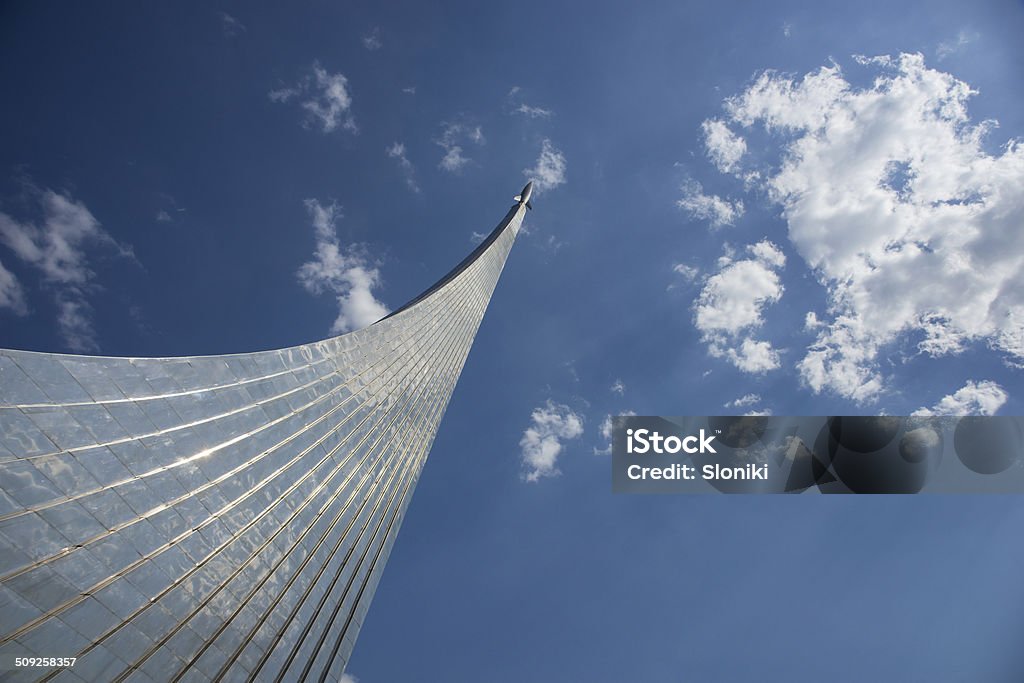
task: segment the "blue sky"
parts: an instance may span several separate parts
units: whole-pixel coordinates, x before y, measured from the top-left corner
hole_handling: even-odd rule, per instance
[[[490,305],[349,667],[358,680],[761,680],[767,675],[795,680],[1020,680],[1024,552],[1007,541],[1024,518],[1018,498],[761,499],[611,496],[602,424],[608,414],[970,412],[1020,414],[1024,383],[1024,192],[1024,97],[1020,85],[1024,7],[1010,2],[700,4],[453,3],[81,5],[6,2],[0,10],[0,130],[0,346],[33,350],[143,356],[224,353],[289,346],[359,326],[413,297],[460,260],[499,219],[528,176],[544,185]]]

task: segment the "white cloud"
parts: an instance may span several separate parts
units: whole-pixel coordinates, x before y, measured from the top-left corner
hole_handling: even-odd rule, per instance
[[[550,118],[553,114],[552,110],[537,106],[533,106],[523,101],[520,93],[523,90],[518,86],[514,86],[509,92],[507,96],[511,109],[512,113],[519,114],[533,119],[540,118]]]
[[[318,62],[314,62],[311,74],[304,77],[294,87],[285,87],[270,91],[267,96],[274,102],[284,103],[294,99],[300,99],[300,105],[308,114],[310,121],[320,126],[324,132],[332,132],[340,126],[344,129],[354,133],[358,130],[351,112],[352,99],[348,89],[348,82],[346,77],[340,73],[332,74],[325,70]]]
[[[1004,405],[1008,398],[1008,394],[1000,385],[988,380],[979,382],[969,381],[961,388],[951,395],[946,396],[931,408],[921,408],[911,414],[919,416],[950,415],[954,416],[977,415],[993,415]]]
[[[245,25],[236,18],[224,12],[220,12],[222,27],[225,36],[230,37],[236,37],[247,30]]]
[[[694,307],[694,322],[713,356],[726,358],[744,372],[761,373],[779,367],[779,356],[769,342],[755,340],[747,335],[764,324],[762,313],[765,306],[777,302],[785,291],[776,271],[785,265],[785,257],[776,245],[767,240],[746,247],[752,258],[737,260],[727,256],[719,260],[720,271],[707,279]]]
[[[162,209],[157,212],[155,218],[157,222],[171,222],[172,218],[169,213],[165,210]]]
[[[716,195],[710,195],[704,194],[702,185],[697,180],[689,179],[680,188],[683,194],[677,202],[677,206],[686,211],[693,219],[709,221],[712,228],[716,228],[727,225],[732,225],[744,212],[743,204],[739,200],[731,202]]]
[[[531,425],[524,432],[520,441],[521,457],[524,468],[523,479],[529,482],[535,482],[544,477],[556,476],[561,473],[557,468],[557,459],[563,449],[563,441],[577,438],[583,433],[583,418],[567,406],[548,400],[544,405],[537,408],[531,413]]]
[[[904,54],[897,57],[857,58],[858,66],[874,72],[875,80],[865,87],[851,86],[835,63],[797,79],[769,71],[760,75],[748,89],[725,103],[731,125],[763,127],[778,144],[780,166],[760,170],[756,187],[782,208],[791,243],[827,290],[830,320],[823,320],[816,339],[797,366],[804,383],[815,392],[830,391],[857,401],[873,400],[886,389],[878,360],[884,346],[912,340],[922,356],[955,354],[978,341],[1004,353],[1010,365],[1024,363],[1024,192],[1024,147],[1012,139],[996,153],[987,153],[984,142],[995,122],[972,124],[966,106],[974,90],[949,74],[927,68],[920,54]]]
[[[744,416],[768,416],[772,415],[772,410],[768,408],[754,408],[758,404],[762,401],[760,394],[750,393],[724,404],[723,407],[728,408],[743,408],[747,409],[743,413]]]
[[[99,351],[99,346],[96,340],[96,334],[91,317],[91,306],[76,292],[72,291],[62,294],[58,294],[57,300],[58,310],[58,324],[67,345],[73,351],[82,353]]]
[[[673,265],[672,270],[683,278],[686,282],[693,282],[698,277],[700,270],[698,267],[686,265],[687,264],[678,263]]]
[[[462,147],[457,145],[446,148],[446,152],[439,163],[439,167],[450,172],[455,172],[459,170],[469,162],[469,159],[462,154]]]
[[[281,103],[287,102],[301,94],[302,90],[297,87],[282,87],[268,92],[268,97],[272,102]]]
[[[745,140],[732,132],[725,123],[717,119],[710,119],[703,122],[702,127],[707,155],[719,170],[726,174],[737,169],[740,160],[745,153],[747,148]]]
[[[5,213],[0,213],[0,237],[21,259],[38,267],[49,281],[60,284],[85,285],[94,275],[87,262],[85,248],[89,243],[115,245],[125,256],[131,256],[130,249],[118,246],[84,205],[60,194],[47,190],[42,194],[43,222],[40,226],[16,221]]]
[[[599,427],[599,434],[606,443],[605,447],[600,449],[594,447],[592,452],[596,455],[609,455],[612,451],[612,445],[611,443],[613,426],[612,414],[606,414]],[[618,414],[622,416],[636,416],[635,412],[631,410],[627,410]]]
[[[339,313],[331,329],[331,334],[340,334],[367,326],[389,314],[388,308],[374,297],[373,288],[380,285],[380,274],[376,267],[372,266],[363,249],[351,246],[347,251],[340,247],[334,223],[340,218],[340,207],[333,202],[326,206],[314,199],[306,199],[305,205],[310,215],[315,231],[316,247],[313,260],[302,265],[297,273],[300,283],[310,292],[316,294],[328,291],[336,296],[339,307]]]
[[[396,142],[387,148],[386,152],[389,157],[396,159],[405,177],[406,184],[413,192],[418,193],[421,191],[416,180],[415,173],[415,169],[412,162],[407,158],[405,144]]]
[[[621,396],[624,395],[626,388],[624,382],[620,379],[616,379],[612,385],[611,384],[610,390],[612,393],[616,393]]]
[[[936,49],[936,58],[941,61],[961,51],[969,45],[977,40],[979,36],[977,33],[966,30],[961,30],[955,39],[941,42]]]
[[[713,343],[709,349],[714,356],[723,356],[729,360],[740,370],[752,374],[760,374],[780,367],[780,361],[778,353],[768,341],[756,340],[748,337],[743,339],[738,346],[724,347]]]
[[[540,107],[532,106],[525,103],[521,103],[514,111],[530,118],[548,118],[554,114],[551,110]]]
[[[99,349],[89,315],[91,309],[86,300],[87,293],[94,288],[95,273],[90,266],[87,251],[92,246],[114,247],[121,256],[135,260],[131,248],[120,245],[104,229],[83,203],[46,189],[39,194],[42,210],[42,221],[38,225],[28,222],[20,222],[0,211],[0,239],[22,260],[40,270],[46,285],[54,289],[58,308],[58,324],[65,343],[74,352],[95,351]],[[17,306],[20,287],[11,294],[13,303]]]
[[[362,41],[364,46],[367,50],[374,51],[380,49],[383,45],[381,38],[381,32],[379,27],[375,27],[370,33],[363,37]]]
[[[761,402],[761,398],[759,394],[754,393],[750,393],[726,403],[722,406],[727,408],[734,407],[746,407],[755,405]]]
[[[481,146],[486,142],[480,126],[471,127],[465,124],[457,123],[444,123],[441,137],[434,142],[446,151],[439,164],[439,168],[451,172],[458,172],[466,165],[472,160],[464,155],[463,141],[469,141]]]
[[[470,241],[475,244],[479,244],[483,242],[489,234],[473,231],[470,236]]]
[[[404,87],[402,88],[402,92],[406,94],[412,94],[412,95],[416,94],[417,89],[416,86],[407,86],[409,87]]]
[[[533,168],[523,170],[523,174],[534,183],[534,193],[539,194],[555,188],[566,182],[566,159],[563,153],[555,147],[549,139],[543,139],[541,151]]]
[[[25,315],[28,311],[23,289],[14,274],[11,272],[0,261],[0,309],[6,308],[18,315]]]

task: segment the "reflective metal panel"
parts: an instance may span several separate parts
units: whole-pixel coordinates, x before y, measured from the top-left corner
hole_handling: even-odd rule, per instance
[[[0,668],[18,657],[77,657],[75,666],[16,670],[17,680],[338,680],[345,667],[440,422],[526,209],[516,204],[483,243],[455,269],[407,305],[368,328],[320,342],[274,351],[211,357],[140,359],[88,357],[0,350],[0,660]]]

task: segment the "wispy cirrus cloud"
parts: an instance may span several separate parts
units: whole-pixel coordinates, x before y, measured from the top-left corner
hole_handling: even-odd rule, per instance
[[[941,42],[936,49],[936,57],[940,62],[951,56],[962,51],[969,45],[973,43],[979,38],[979,34],[969,30],[965,29],[958,32],[958,35],[953,39]]]
[[[481,127],[460,123],[444,123],[442,127],[442,133],[435,143],[444,149],[445,153],[437,166],[443,170],[454,173],[460,172],[465,165],[469,164],[472,160],[464,154],[464,145],[471,143],[477,145],[484,145],[485,139]]]
[[[235,17],[225,12],[220,12],[219,14],[224,35],[230,38],[238,36],[247,31],[247,27],[239,20]]]
[[[319,62],[314,62],[310,73],[304,76],[294,86],[278,88],[269,92],[268,96],[271,101],[279,103],[294,101],[298,102],[307,115],[306,125],[316,125],[324,132],[328,133],[340,128],[352,132],[359,131],[351,112],[352,98],[349,92],[347,78],[341,73],[331,73],[321,66]]]
[[[67,195],[48,190],[38,191],[33,188],[32,193],[39,203],[40,214],[36,220],[18,220],[0,211],[0,240],[19,258],[41,272],[44,287],[52,289],[58,310],[58,326],[67,348],[75,352],[94,352],[100,349],[92,322],[88,295],[96,288],[95,275],[89,256],[91,250],[98,248],[112,249],[123,257],[136,260],[130,247],[119,244],[105,230],[85,205]],[[6,291],[0,284],[0,297],[10,300],[9,307],[16,312],[26,312],[24,296],[20,285],[9,272],[9,278],[0,273],[0,283],[6,282]]]
[[[14,274],[10,271],[0,261],[0,309],[8,309],[17,315],[25,315],[28,311],[24,291],[20,283]]]
[[[374,27],[369,33],[362,38],[362,41],[365,48],[370,51],[375,51],[381,49],[383,46],[381,35],[381,31],[379,27]]]
[[[529,104],[522,99],[522,89],[518,86],[514,86],[509,92],[507,96],[510,109],[512,113],[519,114],[531,119],[546,119],[552,117],[554,113],[552,110],[542,107]]]
[[[675,263],[672,267],[672,271],[681,277],[683,281],[688,283],[693,282],[697,279],[701,272],[699,267],[681,263]]]
[[[297,273],[298,280],[308,291],[314,294],[329,292],[335,296],[339,307],[339,312],[331,328],[331,334],[340,334],[365,327],[389,314],[389,309],[375,297],[373,290],[381,284],[380,272],[371,262],[364,247],[353,245],[344,250],[340,245],[335,226],[341,215],[341,208],[334,202],[325,205],[314,199],[306,199],[305,206],[313,224],[316,244],[313,260],[302,265]]]
[[[416,180],[415,168],[407,156],[404,143],[394,142],[391,146],[386,149],[386,154],[391,158],[396,159],[397,162],[404,175],[407,186],[415,193],[420,193],[421,190]]]

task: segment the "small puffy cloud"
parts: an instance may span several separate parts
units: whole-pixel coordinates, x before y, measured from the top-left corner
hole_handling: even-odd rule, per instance
[[[742,201],[729,201],[718,196],[705,194],[702,186],[697,180],[689,179],[681,185],[682,196],[676,202],[677,206],[685,211],[694,219],[709,222],[712,228],[716,228],[728,225],[733,225],[738,218],[743,215],[744,209]]]
[[[523,479],[529,482],[535,482],[542,478],[556,476],[561,473],[557,468],[557,460],[564,447],[564,441],[577,438],[583,433],[583,418],[565,405],[548,400],[544,405],[537,408],[531,413],[531,424],[524,432],[520,442],[522,463],[524,468]]]
[[[236,18],[225,12],[220,12],[222,29],[225,36],[230,37],[235,37],[247,31],[246,26]]]
[[[421,191],[416,180],[415,173],[415,169],[412,162],[407,158],[405,144],[396,142],[386,149],[386,154],[391,158],[396,159],[404,175],[407,186],[414,192],[417,193]]]
[[[307,113],[310,122],[318,126],[325,132],[331,132],[340,127],[351,132],[357,132],[357,127],[351,112],[352,99],[348,89],[348,79],[341,73],[332,74],[322,67],[318,62],[314,62],[311,74],[307,74],[295,86],[280,88],[267,93],[272,102],[284,103],[295,99]]]
[[[610,387],[610,391],[617,394],[621,396],[624,395],[626,388],[624,382],[620,379],[616,379]]]
[[[408,86],[402,88],[402,92],[406,94],[408,94],[415,95],[417,90],[416,86]]]
[[[772,410],[768,408],[760,408],[754,407],[760,404],[762,400],[760,394],[750,393],[724,404],[723,407],[728,408],[744,409],[743,416],[768,416],[772,415]]]
[[[594,448],[594,456],[606,456],[611,454],[611,430],[615,427],[614,422],[611,418],[611,415],[605,415],[600,425],[597,430],[601,437],[605,442],[603,449]],[[624,411],[618,415],[625,417],[636,415],[633,411]]]
[[[475,231],[473,231],[470,236],[470,241],[474,244],[478,244],[482,243],[487,236],[487,233],[482,233]]]
[[[383,45],[381,38],[381,32],[379,27],[375,27],[370,33],[363,37],[362,41],[364,46],[367,50],[374,51],[379,50]]]
[[[0,261],[0,309],[9,309],[17,315],[25,315],[28,311],[23,289],[14,274],[4,267],[3,263]]]
[[[331,334],[341,334],[370,325],[388,314],[390,310],[374,296],[373,289],[381,284],[379,270],[371,264],[362,248],[353,246],[343,251],[338,240],[335,225],[341,215],[339,206],[333,202],[325,206],[315,199],[306,199],[305,205],[314,226],[316,245],[313,260],[302,265],[296,274],[300,282],[312,294],[320,294],[326,291],[335,295],[339,306],[339,313],[331,329]]]
[[[523,169],[523,175],[534,183],[534,193],[539,194],[555,188],[566,182],[566,159],[563,153],[555,147],[549,139],[542,140],[541,151],[533,168]]]
[[[444,170],[451,172],[459,171],[462,167],[469,163],[469,159],[462,154],[462,147],[457,145],[453,145],[450,147],[446,148],[446,152],[439,163],[439,167]]]
[[[769,342],[745,337],[738,346],[723,347],[719,345],[712,345],[710,349],[713,356],[723,356],[732,362],[741,371],[753,374],[761,374],[780,367],[780,361],[778,353]]]
[[[439,164],[440,169],[450,172],[459,172],[466,165],[471,162],[470,158],[464,155],[464,149],[463,145],[469,142],[479,145],[485,144],[485,139],[480,126],[471,126],[460,123],[445,123],[440,137],[434,142],[446,151]]]
[[[760,403],[761,399],[760,395],[755,393],[749,393],[732,401],[725,403],[723,407],[729,408],[742,407],[748,407]]]
[[[763,308],[781,299],[784,289],[776,270],[785,266],[785,256],[778,247],[767,239],[747,247],[750,258],[735,260],[728,256],[721,259],[719,272],[707,279],[694,307],[694,322],[713,356],[726,358],[743,372],[760,373],[779,367],[778,355],[769,342],[753,339],[748,334],[763,325]]]
[[[710,119],[703,122],[702,127],[707,155],[719,170],[725,173],[730,173],[737,169],[740,160],[745,153],[747,148],[745,140],[733,133],[725,123],[717,119]]]
[[[778,301],[784,290],[775,269],[784,264],[784,257],[779,249],[767,239],[748,248],[753,258],[732,261],[724,265],[719,272],[708,279],[700,295],[695,310],[695,323],[701,332],[723,332],[734,335],[747,328],[759,327],[763,324],[762,313],[764,306]],[[758,254],[767,255],[766,259]]]
[[[172,218],[170,214],[165,210],[162,209],[157,211],[155,218],[156,222],[171,222]]]
[[[954,393],[946,396],[931,408],[921,408],[911,414],[917,416],[956,416],[979,415],[993,415],[1007,402],[1008,394],[1001,386],[994,382],[986,380],[978,382],[969,381]]]
[[[91,311],[86,296],[94,287],[95,274],[89,262],[89,250],[94,247],[114,248],[123,257],[135,260],[132,250],[117,243],[101,226],[99,222],[83,204],[50,189],[38,193],[42,211],[41,221],[37,223],[19,221],[0,211],[0,240],[22,260],[40,270],[45,285],[53,289],[58,308],[58,324],[66,345],[74,352],[99,351],[95,331],[91,322]],[[17,297],[21,289],[11,275],[13,285],[8,285],[8,296],[12,297],[12,309],[24,300]]]
[[[826,291],[828,318],[807,320],[817,336],[797,365],[802,381],[814,392],[831,392],[858,402],[873,401],[887,389],[879,358],[885,349],[897,344],[915,343],[919,356],[954,355],[981,344],[1003,354],[1008,366],[1024,365],[1024,232],[1020,228],[1024,215],[1024,147],[1010,139],[995,152],[986,141],[996,126],[994,121],[972,122],[967,105],[975,90],[952,75],[927,67],[920,53],[894,57],[855,58],[858,67],[874,76],[863,87],[852,84],[835,63],[797,78],[771,71],[761,73],[747,89],[726,101],[727,126],[764,129],[769,150],[756,156],[780,160],[757,170],[749,188],[780,207],[792,245]],[[967,34],[957,45],[971,41]]]

